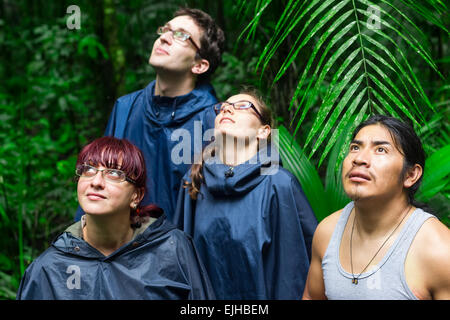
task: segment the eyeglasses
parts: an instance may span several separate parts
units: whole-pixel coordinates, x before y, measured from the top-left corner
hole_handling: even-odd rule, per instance
[[[243,100],[244,101],[239,101],[232,103],[226,101],[217,103],[214,106],[214,110],[217,116],[221,111],[223,111],[225,107],[230,106],[231,106],[236,110],[240,110],[253,109],[261,120],[262,120],[262,116],[252,102]]]
[[[184,41],[189,40],[191,40],[190,41],[196,49],[197,51],[201,51],[200,50],[199,46],[192,40],[192,36],[191,35],[179,30],[173,30],[169,28],[171,27],[165,26],[161,26],[157,28],[157,34],[161,36],[162,35],[167,32],[171,32],[173,36],[173,38],[184,42]]]
[[[136,184],[136,181],[126,176],[126,173],[120,170],[116,169],[111,169],[107,168],[103,169],[99,169],[95,167],[88,165],[84,164],[78,167],[77,167],[75,171],[76,175],[87,179],[92,178],[96,176],[98,172],[101,172],[104,179],[110,182],[118,183],[123,181],[127,181],[133,184]]]

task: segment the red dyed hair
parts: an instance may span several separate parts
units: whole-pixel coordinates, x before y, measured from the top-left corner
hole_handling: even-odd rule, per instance
[[[135,181],[134,186],[144,194],[146,191],[146,170],[145,161],[141,150],[126,139],[120,139],[110,136],[106,136],[94,140],[83,148],[79,154],[76,165],[78,167],[84,164],[95,166],[101,166],[112,169],[116,169],[124,171],[127,176]],[[130,217],[133,227],[139,227],[145,218],[149,216],[158,218],[164,211],[155,204],[144,206],[139,205],[136,210],[131,210]]]

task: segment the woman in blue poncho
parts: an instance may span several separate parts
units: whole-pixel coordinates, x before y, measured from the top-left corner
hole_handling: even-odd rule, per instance
[[[178,200],[174,223],[193,237],[195,245],[206,268],[218,299],[301,299],[309,265],[312,238],[317,221],[297,179],[286,170],[279,166],[279,155],[270,143],[272,121],[269,109],[254,91],[245,91],[214,106],[217,114],[215,121],[214,141],[204,150],[202,162],[194,165],[184,178]]]
[[[27,269],[22,279],[17,296],[18,300],[81,300],[92,299],[96,300],[115,299],[137,300],[146,299],[214,299],[214,294],[203,266],[200,261],[190,238],[170,223],[161,209],[155,205],[142,205],[141,201],[145,192],[146,180],[146,168],[142,152],[127,140],[110,137],[101,137],[83,148],[77,160],[76,173],[78,177],[77,192],[79,202],[86,215],[79,221],[67,228]]]

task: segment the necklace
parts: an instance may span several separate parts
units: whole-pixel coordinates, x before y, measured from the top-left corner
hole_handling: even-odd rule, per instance
[[[352,253],[352,243],[353,233],[355,225],[356,215],[356,209],[355,211],[355,215],[353,221],[350,240],[350,258],[352,277],[352,283],[356,285],[358,284],[358,281],[360,277],[371,263],[383,247],[391,237],[403,221],[405,218],[411,206],[407,206],[406,211],[403,216],[401,220],[379,248],[369,262],[364,268],[358,276],[356,278],[353,270]]]

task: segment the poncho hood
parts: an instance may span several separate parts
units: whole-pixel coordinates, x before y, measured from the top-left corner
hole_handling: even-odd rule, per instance
[[[191,117],[207,107],[211,107],[212,104],[215,103],[215,92],[212,86],[207,83],[198,84],[192,91],[187,94],[181,96],[173,97],[160,96],[154,94],[156,81],[152,81],[143,91],[144,99],[146,103],[146,116],[155,123],[162,124],[166,124],[169,122],[175,124],[179,124],[184,122]]]
[[[191,238],[176,228],[162,215],[156,221],[148,223],[140,229],[136,229],[132,240],[125,244],[109,255],[105,256],[82,239],[80,222],[71,226],[43,253],[28,267],[22,279],[17,295],[17,300],[26,300],[30,299],[41,300],[135,300],[214,299],[215,296],[203,265],[199,259]]]
[[[105,258],[102,254],[82,239],[81,232],[81,225],[82,221],[78,221],[66,229],[64,233],[59,236],[52,244],[54,248],[62,252],[86,258]],[[125,253],[135,248],[139,244],[150,242],[154,239],[157,239],[175,228],[171,223],[168,223],[164,215],[157,219],[152,218],[146,223],[142,224],[140,228],[134,230],[133,241],[127,245],[120,248],[115,252],[106,258],[112,258],[117,255]]]
[[[262,149],[253,157],[244,163],[231,167],[222,163],[218,157],[214,157],[205,162],[203,172],[206,187],[210,193],[216,196],[223,197],[235,195],[241,195],[249,192],[268,176],[275,173],[279,166],[279,156],[276,150],[270,146]]]

